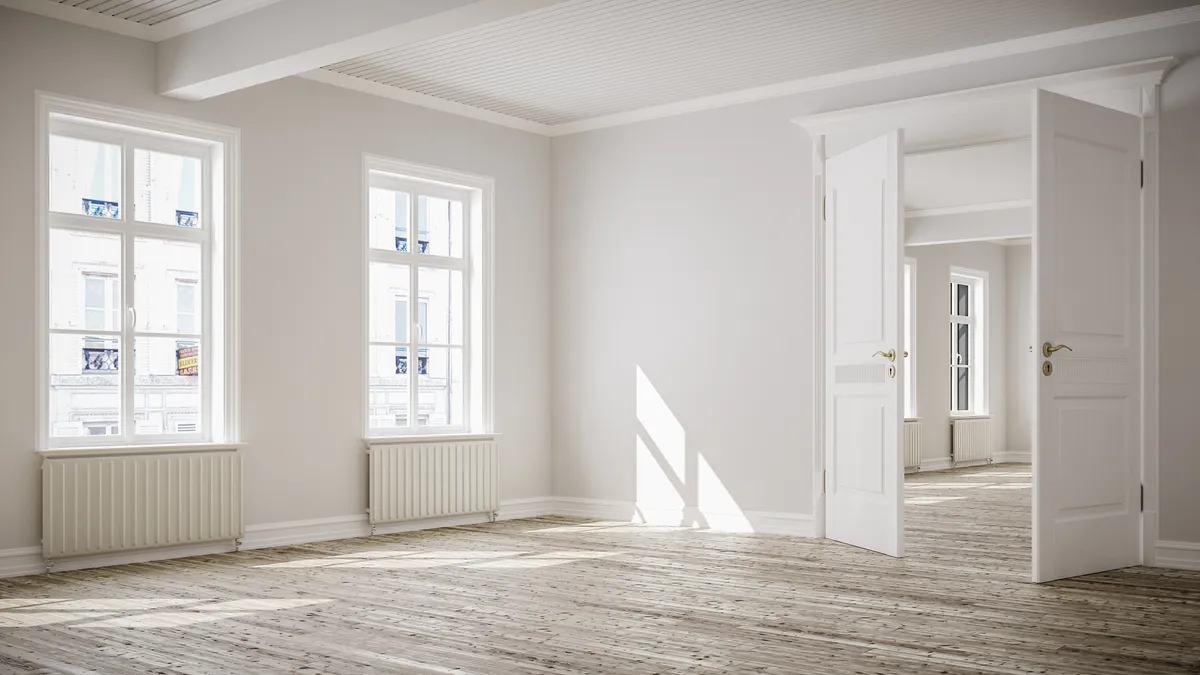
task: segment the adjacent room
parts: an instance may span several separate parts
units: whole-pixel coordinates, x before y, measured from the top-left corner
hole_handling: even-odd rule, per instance
[[[606,673],[1165,673],[1200,672],[1200,418],[1192,410],[1200,236],[1200,0],[795,0],[0,0],[0,351],[10,359],[0,391],[0,673]]]

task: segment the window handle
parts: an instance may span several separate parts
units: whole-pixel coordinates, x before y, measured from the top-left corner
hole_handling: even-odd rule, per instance
[[[129,307],[128,309],[129,315],[130,313],[131,324],[134,329],[136,329],[137,323],[137,313],[135,307]]]
[[[1045,342],[1042,349],[1044,357],[1049,357],[1054,353],[1063,349],[1070,351],[1074,351],[1071,347],[1065,344],[1053,345],[1049,342]]]

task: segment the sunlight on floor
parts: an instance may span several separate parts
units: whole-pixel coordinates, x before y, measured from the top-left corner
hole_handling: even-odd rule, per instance
[[[0,628],[26,628],[65,624],[72,628],[171,628],[251,616],[257,613],[299,608],[334,602],[332,599],[244,599],[223,601],[208,599],[143,598],[138,599],[0,599]]]
[[[534,554],[526,551],[481,551],[477,550],[449,551],[374,550],[319,558],[304,559],[256,566],[257,568],[276,569],[297,568],[422,569],[444,567],[463,567],[475,569],[518,569],[539,568],[624,555],[618,551],[558,551]]]

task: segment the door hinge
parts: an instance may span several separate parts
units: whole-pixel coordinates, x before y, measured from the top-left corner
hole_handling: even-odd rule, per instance
[[[1144,512],[1144,483],[1140,487],[1140,511]]]
[[[1140,187],[1144,188],[1145,184],[1145,166],[1144,161],[1140,161]]]
[[[823,470],[822,479],[822,494],[827,494],[827,470]]]
[[[827,198],[823,198],[822,203],[822,220],[827,222]]]

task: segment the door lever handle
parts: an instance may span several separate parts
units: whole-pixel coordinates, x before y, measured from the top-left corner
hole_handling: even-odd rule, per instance
[[[1063,349],[1070,351],[1074,351],[1071,347],[1065,344],[1053,345],[1049,342],[1045,342],[1042,347],[1042,352],[1045,357],[1049,357],[1054,353]]]
[[[894,348],[886,352],[878,351],[871,356],[882,356],[890,362],[894,362],[896,358],[896,354]]]

